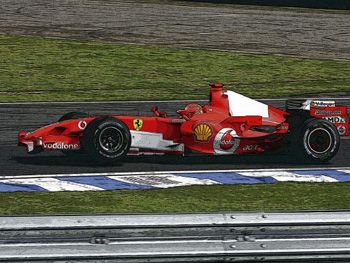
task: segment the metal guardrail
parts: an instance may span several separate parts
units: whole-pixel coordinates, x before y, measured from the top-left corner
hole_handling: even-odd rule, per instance
[[[0,262],[184,262],[214,262],[269,261],[282,262],[286,260],[303,262],[312,260],[317,262],[324,261],[350,261],[350,212],[310,212],[306,213],[231,213],[207,214],[113,215],[85,216],[0,217]]]

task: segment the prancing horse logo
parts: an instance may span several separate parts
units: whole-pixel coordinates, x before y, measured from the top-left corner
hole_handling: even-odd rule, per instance
[[[141,130],[141,129],[143,125],[143,120],[141,119],[134,119],[133,121],[133,125],[136,131],[137,129],[137,131]]]

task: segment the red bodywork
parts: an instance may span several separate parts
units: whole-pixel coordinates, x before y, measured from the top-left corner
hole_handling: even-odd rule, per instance
[[[132,116],[110,115],[126,123],[131,133],[131,146],[129,154],[147,153],[156,154],[182,154],[190,153],[217,154],[231,154],[260,153],[280,149],[283,145],[283,139],[287,137],[289,130],[288,117],[289,113],[261,103],[233,92],[224,90],[222,84],[213,84],[210,93],[209,105],[201,106],[191,104],[184,110],[178,110],[180,117],[174,118],[164,117],[167,115],[154,110],[155,117],[143,116]],[[39,152],[45,150],[80,150],[80,140],[84,133],[84,130],[91,121],[102,116],[70,120],[55,123],[41,128],[31,133],[19,132],[19,144],[27,146],[28,152]]]

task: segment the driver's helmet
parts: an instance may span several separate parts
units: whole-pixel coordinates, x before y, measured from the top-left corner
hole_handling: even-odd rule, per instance
[[[188,104],[185,108],[185,110],[189,113],[186,115],[190,118],[195,115],[200,114],[204,113],[203,112],[202,106],[198,104],[192,103],[193,104]]]

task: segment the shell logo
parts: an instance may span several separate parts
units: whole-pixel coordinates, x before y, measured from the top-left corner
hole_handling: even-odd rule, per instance
[[[213,134],[212,129],[206,124],[198,124],[194,129],[194,131],[195,139],[200,142],[206,142],[210,139]]]

